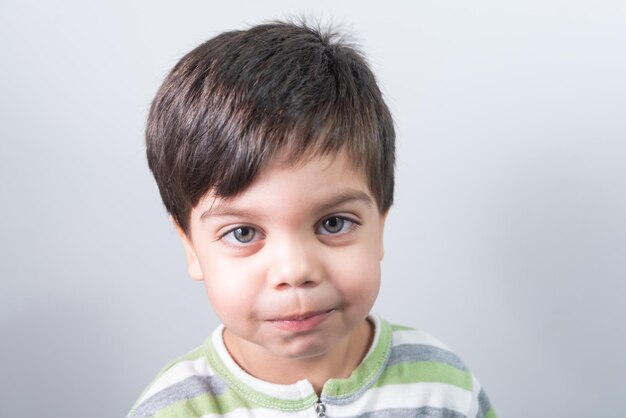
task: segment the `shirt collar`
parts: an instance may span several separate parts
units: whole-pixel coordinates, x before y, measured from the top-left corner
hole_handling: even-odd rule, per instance
[[[311,383],[305,379],[292,384],[285,385],[266,382],[251,375],[242,369],[234,360],[226,348],[223,339],[224,326],[220,325],[205,343],[205,353],[210,364],[218,375],[237,393],[248,400],[263,406],[285,410],[299,410],[311,407],[317,402],[318,398]],[[367,318],[373,323],[375,331],[373,341],[364,359],[347,379],[330,379],[324,385],[321,396],[322,402],[333,404],[342,404],[350,402],[361,396],[369,387],[373,385],[384,369],[391,351],[391,328],[389,324],[375,315],[371,315]]]

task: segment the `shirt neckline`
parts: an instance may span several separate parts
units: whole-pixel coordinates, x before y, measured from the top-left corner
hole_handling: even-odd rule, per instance
[[[370,348],[362,361],[346,379],[331,379],[326,382],[321,393],[321,399],[318,398],[311,383],[306,379],[287,385],[271,383],[254,377],[241,368],[234,360],[226,348],[223,338],[224,324],[220,325],[205,342],[204,347],[205,354],[210,364],[218,375],[237,393],[245,399],[261,406],[289,411],[301,410],[311,407],[319,400],[325,403],[334,404],[342,404],[351,402],[361,396],[367,389],[373,385],[384,369],[391,351],[391,328],[388,323],[374,314],[367,317],[374,326],[374,337]]]

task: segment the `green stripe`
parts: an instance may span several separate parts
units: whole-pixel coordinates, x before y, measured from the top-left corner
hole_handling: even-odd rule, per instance
[[[483,417],[486,418],[497,418],[497,417],[494,410],[493,409],[489,409],[488,413]]]
[[[400,331],[413,331],[414,329],[414,328],[406,326],[405,326],[393,324],[392,323],[391,328],[393,332]]]
[[[390,354],[391,349],[392,329],[388,323],[381,319],[379,324],[380,328],[379,337],[378,341],[374,341],[375,346],[373,350],[355,370],[351,374],[347,379],[330,379],[324,385],[322,393],[324,397],[348,397],[365,388],[380,375]]]
[[[401,363],[390,366],[384,372],[374,386],[381,387],[390,384],[406,384],[424,382],[430,382],[443,383],[453,385],[469,391],[472,391],[472,377],[470,373],[462,371],[452,366],[443,363],[433,362],[418,362],[414,363]]]

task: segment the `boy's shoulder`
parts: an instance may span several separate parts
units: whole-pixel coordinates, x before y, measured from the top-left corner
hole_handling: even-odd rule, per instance
[[[399,325],[391,324],[392,336],[392,343],[390,353],[383,372],[377,381],[377,385],[382,386],[390,384],[401,384],[410,385],[415,383],[424,382],[444,383],[466,391],[472,391],[474,384],[473,377],[460,357],[437,338],[422,330]]]
[[[463,362],[451,349],[438,339],[429,333],[420,329],[394,324],[389,324],[392,331],[393,340],[391,354],[387,364],[388,367],[397,363],[428,362],[439,363],[448,366],[460,371],[467,371],[468,369]]]
[[[443,402],[437,409],[430,405],[419,408],[424,415],[416,416],[440,416],[482,418],[497,418],[486,393],[480,383],[457,354],[438,339],[423,330],[392,324],[393,340],[391,352],[385,368],[376,385],[382,387],[389,387],[392,391],[401,393],[403,397],[424,397],[427,392],[430,399],[438,398]]]
[[[374,341],[366,358],[349,379],[336,381],[323,391],[321,401],[327,402],[327,412],[343,413],[353,409],[356,414],[373,411],[368,407],[363,411],[361,404],[375,405],[375,409],[401,408],[402,410],[429,414],[446,410],[459,412],[453,417],[486,416],[491,409],[487,398],[477,381],[457,355],[436,338],[422,330],[391,324],[377,317],[371,317],[375,324]],[[221,338],[223,328],[221,325],[201,346],[170,363],[162,369],[138,400],[128,417],[167,417],[220,416],[233,410],[248,411],[253,416],[297,416],[313,406],[318,400],[314,392],[307,392],[300,382],[293,385],[275,385],[259,381],[238,368],[228,354]],[[282,393],[274,392],[279,386]]]
[[[204,346],[202,345],[172,361],[160,370],[138,399],[128,416],[133,417],[151,417],[172,405],[176,405],[182,396],[187,398],[201,387],[204,393],[209,388],[213,388],[217,394],[222,383],[215,380],[215,373],[210,366],[205,354]]]

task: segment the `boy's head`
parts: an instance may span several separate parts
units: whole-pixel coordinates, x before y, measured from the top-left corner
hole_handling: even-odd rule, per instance
[[[212,306],[225,326],[224,341],[237,362],[258,377],[274,381],[289,380],[283,368],[280,377],[273,378],[272,359],[334,358],[333,375],[348,375],[364,353],[372,333],[366,319],[379,291],[384,219],[393,197],[394,135],[393,122],[369,68],[356,50],[306,26],[277,23],[220,35],[187,54],[169,74],[152,104],[147,129],[148,159],[167,209],[178,225],[187,254],[190,276],[204,281]]]
[[[372,73],[360,53],[333,33],[316,30],[303,24],[276,23],[252,27],[248,30],[224,33],[204,43],[183,57],[167,77],[153,101],[146,130],[148,163],[155,177],[166,208],[183,231],[189,235],[189,218],[191,211],[209,190],[219,197],[231,197],[243,191],[269,162],[278,159],[294,166],[316,156],[335,155],[343,151],[355,168],[363,173],[380,212],[385,213],[392,204],[394,183],[394,132],[393,121]]]

